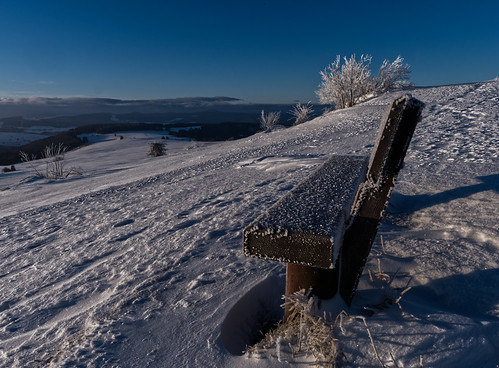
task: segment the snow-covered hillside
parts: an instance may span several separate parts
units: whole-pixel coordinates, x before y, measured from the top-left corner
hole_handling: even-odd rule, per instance
[[[236,306],[242,320],[264,293],[280,298],[284,268],[283,264],[244,257],[242,250],[242,230],[265,209],[302,180],[332,154],[370,154],[384,108],[401,93],[390,93],[352,108],[336,111],[299,126],[258,134],[243,140],[212,144],[195,144],[185,141],[167,140],[167,156],[147,157],[148,143],[159,137],[153,133],[125,133],[123,141],[111,136],[91,137],[96,143],[66,154],[66,165],[80,167],[85,175],[55,182],[26,178],[31,171],[26,164],[16,165],[17,171],[0,175],[0,367],[277,367],[290,365],[279,361],[272,351],[260,358],[231,354],[221,342],[222,323],[242,296],[248,308]],[[412,286],[397,305],[378,310],[366,320],[381,358],[387,366],[394,366],[390,353],[399,367],[418,367],[421,355],[424,367],[498,367],[499,359],[499,80],[484,83],[416,89],[408,92],[426,104],[378,235],[383,236],[384,254],[378,236],[353,305],[346,311],[352,315],[364,313],[363,306],[378,304],[384,290],[370,283],[366,270],[380,268],[394,279],[393,288]],[[345,356],[339,361],[342,367],[379,367],[364,324],[357,320],[344,325],[345,331],[336,333]],[[237,326],[237,317],[226,340],[245,333],[246,325]]]

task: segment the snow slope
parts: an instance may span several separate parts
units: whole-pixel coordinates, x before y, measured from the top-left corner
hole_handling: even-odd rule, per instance
[[[85,175],[55,182],[27,178],[30,168],[25,164],[16,166],[17,172],[0,175],[0,367],[267,367],[290,366],[277,360],[272,351],[261,359],[240,355],[223,344],[249,333],[243,319],[264,297],[278,299],[284,271],[283,264],[244,257],[242,250],[242,229],[333,154],[369,155],[385,106],[401,93],[391,93],[349,109],[336,111],[299,126],[256,135],[242,140],[212,144],[167,140],[167,156],[147,158],[147,143],[158,139],[159,133],[125,133],[123,141],[112,136],[94,137],[98,142],[67,154],[65,165],[82,167]],[[425,367],[499,367],[499,224],[499,81],[483,83],[414,89],[412,95],[426,103],[422,121],[417,128],[386,215],[378,234],[383,236],[384,254],[378,238],[365,270],[379,267],[394,279],[394,288],[412,287],[397,305],[377,310],[366,320],[383,362],[392,367],[391,353],[400,367],[418,366],[421,355]],[[345,357],[339,363],[345,367],[379,367],[363,322],[352,321],[337,335]],[[370,283],[366,271],[349,314],[362,314],[364,306],[378,304],[385,291]],[[224,319],[232,312],[232,316],[221,335]]]

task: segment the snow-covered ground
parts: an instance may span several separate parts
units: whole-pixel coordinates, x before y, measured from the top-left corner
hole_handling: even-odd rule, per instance
[[[167,155],[154,158],[146,156],[149,142],[158,141],[160,133],[125,133],[123,141],[113,135],[90,137],[96,143],[66,154],[65,165],[81,168],[85,175],[52,182],[31,178],[28,164],[15,165],[18,171],[0,175],[0,365],[4,367],[73,366],[90,367],[269,367],[290,366],[279,361],[272,350],[260,358],[240,355],[233,349],[240,335],[248,334],[244,318],[268,296],[279,305],[284,268],[283,264],[245,257],[242,251],[242,229],[333,154],[369,155],[385,106],[401,93],[391,93],[349,109],[337,111],[299,126],[256,135],[237,141],[209,144],[167,139]],[[393,278],[393,289],[412,286],[397,305],[377,310],[365,319],[384,365],[403,367],[418,367],[421,356],[424,367],[499,367],[499,81],[484,83],[414,89],[409,93],[427,103],[378,234],[383,237],[384,253],[378,236],[354,302],[347,312],[352,315],[365,314],[363,306],[379,304],[384,292],[378,285],[370,283],[367,271],[379,269]],[[380,367],[363,322],[354,319],[336,334],[344,354],[339,363],[343,367]]]

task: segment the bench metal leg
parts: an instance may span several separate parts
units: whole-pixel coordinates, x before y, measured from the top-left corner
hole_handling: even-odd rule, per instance
[[[312,293],[321,299],[330,299],[337,293],[338,287],[338,279],[339,273],[337,268],[331,269],[327,269],[308,266],[291,263],[287,263],[286,272],[286,295],[291,295],[303,289],[307,291],[312,288]],[[284,321],[288,319],[290,312],[287,307],[285,311]]]

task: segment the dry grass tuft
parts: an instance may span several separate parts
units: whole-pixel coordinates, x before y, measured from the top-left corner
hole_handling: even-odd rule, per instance
[[[249,356],[258,356],[264,351],[269,351],[275,348],[275,354],[278,360],[282,362],[295,360],[301,358],[313,358],[315,365],[321,367],[336,367],[337,362],[341,353],[338,347],[338,342],[334,335],[334,328],[336,322],[332,324],[327,321],[326,316],[323,318],[316,315],[318,299],[303,290],[292,295],[284,297],[286,301],[282,307],[289,307],[290,313],[288,320],[284,323],[280,323],[277,328],[267,333],[261,341],[255,345],[247,349],[246,354]]]

